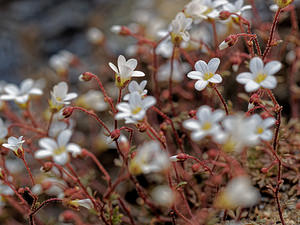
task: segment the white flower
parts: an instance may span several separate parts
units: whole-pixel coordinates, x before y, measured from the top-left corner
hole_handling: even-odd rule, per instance
[[[121,54],[118,58],[118,67],[117,67],[112,63],[110,61],[109,65],[114,72],[116,73],[116,85],[119,87],[124,87],[124,84],[125,86],[127,82],[131,80],[131,77],[144,77],[145,75],[143,72],[139,71],[135,71],[135,69],[137,65],[137,60],[135,59],[130,59],[126,61],[125,57],[122,55]]]
[[[10,196],[14,195],[14,191],[7,185],[3,183],[4,182],[0,180],[0,207],[5,205],[5,196]],[[12,177],[9,177],[9,181],[10,179]]]
[[[259,201],[260,195],[258,190],[251,185],[251,182],[249,178],[245,176],[241,176],[234,178],[229,182],[224,190],[220,192],[219,196],[216,199],[216,205],[222,208],[231,209],[237,208],[238,207],[242,207],[244,208],[253,206]]]
[[[173,71],[172,80],[175,82],[180,82],[183,80],[184,76],[186,73],[190,68],[189,64],[187,63],[181,63],[177,60],[174,60],[173,63]],[[167,61],[167,62],[159,67],[157,74],[157,80],[161,82],[164,81],[169,81],[170,74],[171,70],[170,60]]]
[[[217,134],[220,129],[220,125],[218,124],[225,115],[225,112],[222,110],[218,110],[212,111],[212,109],[208,106],[204,105],[199,108],[197,112],[197,119],[190,119],[183,122],[183,126],[187,129],[191,130],[192,132],[191,137],[194,141],[198,141],[202,139],[206,136],[213,136],[217,135]]]
[[[75,57],[72,53],[66,50],[62,50],[56,54],[51,56],[49,60],[49,64],[51,68],[52,68],[57,72],[61,74],[63,74],[68,70],[70,65],[74,59]]]
[[[55,108],[60,109],[65,105],[70,104],[70,101],[76,98],[78,94],[74,93],[68,93],[68,86],[66,82],[61,82],[59,83],[53,87],[53,89],[51,92],[51,104],[50,102],[51,107]]]
[[[73,200],[69,202],[69,204],[74,206],[75,207],[79,207],[79,206],[83,207],[87,209],[91,209],[93,208],[93,204],[91,200],[89,199],[80,199],[82,200],[77,199],[75,200]]]
[[[64,189],[68,188],[67,187],[67,185],[65,181],[54,177],[49,177],[47,176],[43,175],[39,177],[37,177],[38,183],[33,186],[31,190],[35,195],[39,195],[43,193],[44,193],[50,196],[56,196],[56,197],[61,199],[64,198]]]
[[[40,159],[51,157],[52,157],[55,163],[62,165],[66,164],[69,160],[69,154],[67,153],[72,153],[72,157],[76,157],[81,154],[81,149],[78,145],[73,143],[69,143],[70,137],[71,139],[72,131],[68,129],[63,131],[58,135],[57,141],[51,138],[43,138],[39,140],[39,144],[42,149],[39,150],[35,152],[35,158]]]
[[[175,198],[175,194],[171,188],[169,186],[165,185],[160,185],[156,187],[151,191],[151,196],[155,203],[161,206],[170,207],[174,202]]]
[[[225,119],[221,122],[224,128],[224,132],[219,132],[215,139],[218,143],[223,144],[224,151],[229,152],[235,152],[240,153],[243,149],[243,147],[247,147],[252,146],[258,143],[259,139],[256,133],[256,124],[255,120],[242,116],[244,115],[236,114],[238,115],[233,115],[225,117]]]
[[[117,104],[117,108],[119,111],[114,118],[118,120],[125,119],[125,123],[136,123],[140,121],[145,117],[147,109],[155,105],[156,101],[154,97],[150,96],[146,96],[143,100],[141,96],[138,92],[132,92],[134,93],[130,93],[129,100],[129,102],[124,102]]]
[[[272,140],[273,134],[273,133],[269,128],[274,125],[276,120],[275,119],[270,117],[263,120],[258,114],[255,114],[251,116],[251,119],[255,121],[256,125],[255,133],[256,133],[259,138],[265,141],[269,141]]]
[[[0,143],[1,141],[2,140],[7,136],[8,132],[8,130],[2,119],[0,117]]]
[[[199,91],[203,90],[209,83],[221,83],[222,81],[222,77],[218,74],[216,74],[216,72],[220,63],[220,59],[218,58],[212,58],[207,65],[205,61],[200,60],[195,63],[195,67],[196,71],[192,71],[187,74],[187,76],[191,79],[195,79],[199,80],[195,83],[195,89]]]
[[[174,20],[171,22],[170,29],[172,40],[172,41],[176,43],[180,43],[182,41],[180,40],[188,41],[190,38],[190,36],[187,30],[188,30],[191,28],[192,20],[191,18],[186,18],[184,14],[185,13],[179,12],[176,16]]]
[[[91,27],[93,28],[88,29],[87,34],[87,38],[90,43],[94,44],[98,44],[102,43],[104,39],[104,35],[102,31],[99,29],[95,27]]]
[[[138,148],[137,153],[133,159],[131,160],[129,168],[131,173],[135,175],[137,175],[141,173],[148,174],[154,172],[159,172],[166,171],[169,167],[170,166],[169,157],[167,153],[161,149],[161,148],[158,142],[154,141],[144,143],[141,147]]]
[[[108,106],[106,102],[104,100],[103,94],[99,91],[93,90],[89,90],[88,92],[78,98],[80,99],[77,100],[77,104],[87,109],[92,109],[96,111],[104,111],[106,110]]]
[[[220,10],[219,8],[223,5],[226,4],[228,4],[228,1],[226,0],[203,0],[203,6],[204,4],[207,8],[203,16],[207,17],[206,18],[206,19],[210,19],[214,20],[218,19]]]
[[[241,15],[242,13],[243,12],[252,8],[251,5],[247,5],[243,6],[244,4],[244,0],[238,0],[233,3],[235,4],[229,3],[223,5],[223,9],[224,11],[228,11],[232,13],[237,13],[235,14]],[[231,16],[234,18],[238,18],[237,16],[233,15]]]
[[[145,88],[147,84],[147,80],[143,80],[139,85],[136,81],[131,81],[128,86],[129,93],[124,96],[123,99],[123,100],[128,101],[130,97],[130,93],[137,92],[142,96],[140,97],[144,98],[146,95],[148,91]]]
[[[195,23],[200,23],[203,19],[207,19],[206,13],[208,9],[208,6],[204,5],[204,4],[203,0],[192,0],[192,1],[188,3],[185,7],[184,12],[187,16],[193,18]]]
[[[35,86],[35,82],[31,79],[26,79],[22,81],[20,85],[20,88],[18,87],[14,84],[9,84],[5,85],[4,90],[5,94],[1,95],[0,98],[2,100],[13,100],[17,103],[19,104],[23,104],[27,103],[30,97],[30,96],[37,95],[41,95],[43,94],[42,90],[36,87]]]
[[[6,143],[2,144],[2,146],[11,150],[15,152],[16,154],[18,150],[18,149],[22,149],[22,146],[25,141],[24,139],[23,141],[23,136],[18,137],[18,138],[12,136],[10,137],[9,137],[7,141],[9,143]]]
[[[248,92],[252,92],[257,90],[261,87],[269,89],[272,89],[276,87],[277,83],[277,81],[274,75],[276,73],[281,69],[281,63],[278,61],[272,61],[268,63],[264,66],[264,64],[262,60],[258,57],[255,57],[250,60],[250,71],[252,72],[244,72],[239,74],[236,78],[237,82],[242,83],[240,84],[245,84],[245,90]]]

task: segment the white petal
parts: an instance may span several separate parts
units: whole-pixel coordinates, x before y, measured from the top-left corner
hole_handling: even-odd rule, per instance
[[[42,95],[43,93],[43,91],[41,89],[37,88],[32,88],[29,92],[29,94],[34,95]]]
[[[195,84],[195,89],[199,91],[201,91],[207,86],[209,82],[202,80],[198,80]]]
[[[205,105],[203,106],[201,106],[197,112],[196,115],[197,113],[197,117],[200,121],[207,122],[205,121],[210,121],[210,119],[212,112],[210,107]]]
[[[214,83],[221,83],[222,81],[222,77],[218,74],[216,74],[208,80],[209,82]]]
[[[187,76],[188,78],[193,79],[197,79],[197,80],[201,78],[202,78],[203,74],[202,72],[196,71],[192,71],[188,73]]]
[[[73,143],[69,143],[71,144],[68,144],[66,148],[68,152],[69,152],[71,153],[73,157],[76,157],[82,153],[81,147],[78,145]]]
[[[143,106],[147,109],[156,104],[156,99],[155,98],[151,96],[147,96],[143,101]]]
[[[69,101],[73,99],[77,98],[78,94],[76,93],[68,93],[64,99],[64,101]]]
[[[63,131],[58,135],[57,142],[59,147],[66,146],[66,145],[69,141],[72,135],[72,131],[69,129]]]
[[[68,162],[69,158],[69,156],[67,152],[66,152],[62,153],[63,154],[53,156],[53,158],[54,162],[60,165],[64,165]]]
[[[201,128],[201,126],[197,120],[193,119],[188,119],[190,120],[187,120],[183,122],[183,126],[187,129],[192,130],[196,130]]]
[[[214,123],[218,122],[225,116],[225,112],[224,111],[219,109],[220,110],[215,110],[213,113],[212,122],[216,122]]]
[[[122,102],[123,103],[119,103],[116,107],[119,111],[128,112],[130,112],[130,107],[128,103]],[[130,98],[130,95],[129,96]]]
[[[34,155],[36,159],[42,159],[47,158],[51,156],[52,156],[53,152],[49,150],[45,150],[41,149],[41,150],[36,151]]]
[[[34,85],[34,81],[31,79],[25,79],[25,80],[21,82],[20,87],[21,94],[22,93],[28,93],[29,91],[33,86]]]
[[[130,94],[126,94],[123,98],[124,101],[128,101],[130,96]]]
[[[121,67],[126,64],[126,60],[124,56],[123,55],[119,55],[118,60],[117,64],[118,62],[118,67],[120,71],[120,67]]]
[[[281,69],[282,65],[279,61],[272,61],[268,63],[267,63],[264,68],[264,72],[269,75],[272,75],[276,73]]]
[[[117,120],[126,119],[124,118],[130,117],[131,114],[129,113],[124,113],[120,112],[115,115],[115,119]]]
[[[268,141],[272,140],[273,134],[271,130],[267,130],[261,134],[260,137],[262,139],[266,141]]]
[[[109,62],[109,65],[112,70],[116,73],[119,73],[118,69],[113,63]]]
[[[137,64],[137,60],[135,59],[130,59],[127,61],[127,65],[133,70],[136,68]]]
[[[258,57],[255,57],[251,59],[250,62],[250,70],[253,74],[257,74],[263,71],[264,65],[262,60]]]
[[[53,150],[58,148],[58,146],[56,142],[57,141],[52,140],[54,139],[49,138],[45,137],[47,138],[43,138],[39,140],[39,146],[48,150]]]
[[[18,95],[15,99],[16,102],[23,104],[27,102],[29,98],[29,95],[28,94],[24,94],[26,95],[19,96]]]
[[[202,72],[204,74],[208,72],[209,72],[208,66],[205,61],[201,60],[200,60],[196,62],[195,65],[195,69],[198,71]]]
[[[17,97],[14,95],[1,95],[0,98],[0,100],[6,101],[9,100],[13,100]]]
[[[267,117],[264,121],[263,119],[262,125],[265,129],[270,127],[274,125],[276,120],[274,118],[270,117],[268,119]]]
[[[191,135],[192,140],[197,141],[201,140],[202,138],[206,136],[206,132],[202,131],[195,131],[197,132],[193,132]]]
[[[260,86],[259,84],[251,80],[250,80],[246,83],[245,88],[245,90],[248,92],[252,92],[257,90]]]
[[[237,82],[242,84],[246,84],[249,80],[252,80],[252,73],[246,72],[242,72],[244,73],[240,73],[236,78]]]
[[[212,58],[208,63],[208,68],[210,72],[214,74],[217,70],[219,66],[220,62],[220,59],[218,58]]]
[[[11,95],[18,95],[19,93],[19,89],[16,85],[12,84],[9,84],[5,86],[4,89],[5,92]]]
[[[128,86],[129,93],[130,92],[138,91],[139,89],[139,84],[135,81],[131,81]]]
[[[144,77],[145,75],[146,74],[141,71],[133,71],[132,75],[130,76],[135,77]]]
[[[275,77],[271,75],[272,76],[268,76],[265,80],[260,83],[262,87],[269,89],[274,89],[276,87],[277,83],[277,81]]]

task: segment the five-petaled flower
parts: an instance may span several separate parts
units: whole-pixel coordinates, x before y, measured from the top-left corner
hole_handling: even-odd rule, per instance
[[[77,93],[68,93],[68,86],[66,82],[61,82],[59,83],[53,87],[53,89],[51,92],[51,94],[50,107],[58,111],[65,105],[67,105],[71,103],[70,101],[76,98],[77,97]]]
[[[139,92],[132,92],[134,93],[130,93],[128,104],[127,102],[118,103],[117,108],[119,111],[114,118],[118,120],[125,119],[125,123],[137,123],[143,120],[146,114],[147,109],[151,107],[156,104],[156,100],[153,96],[148,96],[144,98],[143,99]]]
[[[191,138],[195,141],[199,141],[200,140],[206,136],[213,136],[217,135],[218,131],[220,130],[220,126],[219,123],[224,116],[225,116],[225,112],[222,110],[218,110],[212,111],[212,109],[208,106],[204,105],[199,108],[196,115],[197,115],[197,119],[190,119],[183,122],[183,126],[187,129],[192,130]]]
[[[71,153],[73,157],[76,157],[81,154],[81,149],[79,145],[73,143],[69,143],[70,137],[71,139],[72,131],[68,129],[63,131],[58,135],[57,140],[55,140],[51,138],[46,137],[39,140],[39,144],[42,149],[39,150],[35,152],[35,158],[40,159],[52,157],[54,162],[58,164],[62,165],[66,164],[69,160],[69,153]]]
[[[131,79],[133,77],[144,77],[145,75],[143,72],[139,71],[135,71],[135,69],[137,65],[137,60],[135,59],[130,59],[126,61],[125,57],[122,55],[121,54],[118,58],[118,67],[117,67],[112,63],[110,61],[109,65],[111,68],[115,73],[115,80],[116,86],[118,86],[120,88],[124,88]]]
[[[265,141],[269,141],[272,140],[273,134],[273,133],[269,128],[274,125],[276,120],[274,118],[270,117],[266,118],[267,119],[263,119],[257,114],[255,114],[251,116],[251,119],[254,120],[256,125],[255,132],[257,134],[258,138]]]
[[[20,88],[14,84],[8,84],[5,86],[4,87],[4,92],[6,92],[2,95],[0,97],[1,100],[13,100],[18,104],[23,105],[27,103],[30,98],[30,96],[37,95],[42,95],[43,93],[43,91],[39,88],[36,85],[33,79],[26,79],[22,81],[20,85]]]
[[[194,79],[198,80],[195,84],[195,89],[199,91],[201,91],[210,83],[220,83],[222,82],[222,78],[219,74],[215,74],[218,68],[220,63],[220,59],[218,58],[212,58],[208,63],[208,64],[204,61],[200,60],[195,63],[195,67],[196,71],[192,71],[187,74],[187,75],[190,79]]]
[[[144,98],[146,95],[148,91],[145,88],[147,84],[147,80],[143,80],[139,85],[136,81],[131,81],[128,86],[129,93],[124,96],[123,99],[123,100],[128,101],[130,96],[130,93],[137,92],[142,96],[140,97]]]
[[[170,27],[171,37],[173,43],[179,44],[182,40],[187,41],[190,39],[190,36],[187,30],[188,30],[191,28],[192,20],[191,18],[187,18],[182,12],[179,12],[171,23]]]
[[[11,150],[14,151],[15,154],[18,155],[18,151],[19,149],[23,151],[22,146],[25,141],[23,138],[23,136],[18,137],[18,138],[12,136],[8,138],[7,143],[2,144],[2,146]]]
[[[258,57],[255,57],[250,60],[250,71],[252,72],[244,72],[239,74],[236,78],[237,81],[242,84],[245,84],[245,90],[248,92],[252,92],[257,90],[261,87],[269,89],[272,89],[276,87],[277,83],[276,77],[273,75],[276,73],[281,69],[281,63],[278,61],[272,61],[268,63],[264,66],[263,60]]]

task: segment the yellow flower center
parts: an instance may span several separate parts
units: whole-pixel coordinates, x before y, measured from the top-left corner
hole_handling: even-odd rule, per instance
[[[263,73],[259,73],[254,80],[256,83],[260,83],[266,79],[267,75],[268,74]]]
[[[134,115],[140,112],[142,109],[141,107],[136,107],[136,108],[132,110],[132,114],[134,114]]]
[[[211,129],[212,125],[210,122],[205,122],[202,127],[203,130],[207,130]]]
[[[230,152],[234,152],[234,151],[236,147],[236,143],[237,142],[233,141],[230,137],[223,146],[224,151],[230,153]]]
[[[60,155],[66,151],[66,149],[63,145],[62,147],[60,147],[54,150],[54,155]]]
[[[258,127],[256,131],[258,134],[262,134],[264,131],[265,130],[261,127]]]
[[[203,79],[206,81],[213,77],[215,75],[213,73],[209,72],[207,73],[205,73]]]

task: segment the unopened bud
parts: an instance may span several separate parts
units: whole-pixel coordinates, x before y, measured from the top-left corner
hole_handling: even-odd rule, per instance
[[[63,110],[63,111],[62,115],[66,118],[70,117],[72,115],[74,108],[72,107],[65,107]]]
[[[219,14],[219,18],[220,20],[224,20],[228,19],[231,15],[232,14],[228,11],[221,11]]]
[[[115,34],[123,35],[127,36],[125,35],[130,35],[131,33],[130,29],[128,27],[124,26],[117,25],[113,25],[110,30],[111,32]]]
[[[168,159],[171,159],[169,160],[173,162],[182,161],[186,161],[184,160],[188,159],[188,155],[183,153],[179,153],[179,154],[172,156]]]
[[[230,35],[219,45],[219,49],[222,50],[232,46],[236,43],[238,38],[237,35]]]
[[[41,167],[41,171],[44,172],[48,172],[52,169],[53,165],[53,163],[51,162],[48,162],[44,163],[45,164]]]
[[[116,129],[110,133],[112,134],[110,135],[113,141],[117,140],[120,136],[120,130],[118,129]]]
[[[79,76],[79,80],[82,81],[90,81],[92,79],[93,75],[93,74],[89,72],[85,72],[83,73]]]

